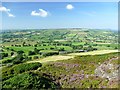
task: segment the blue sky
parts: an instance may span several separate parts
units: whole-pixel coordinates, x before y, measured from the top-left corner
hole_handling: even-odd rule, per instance
[[[2,12],[2,28],[5,29],[33,29],[52,28],[86,28],[111,29],[117,29],[118,27],[118,4],[114,2],[92,2],[77,2],[79,3],[72,2],[66,3],[68,2],[62,2],[57,3],[52,2],[50,3],[44,2],[46,3],[40,2],[34,2],[36,3],[30,2],[32,3],[24,2],[13,2],[9,3],[6,2],[2,3],[2,7],[0,7],[0,12]]]

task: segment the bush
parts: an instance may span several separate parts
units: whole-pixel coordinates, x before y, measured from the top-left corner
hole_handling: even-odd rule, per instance
[[[25,72],[27,73],[23,73],[15,76],[3,82],[2,88],[3,87],[4,88],[17,88],[24,89],[22,88],[27,89],[38,89],[43,88],[44,89],[53,88],[57,88],[57,84],[54,83],[54,81],[53,83],[51,79],[44,77],[41,75],[36,74],[32,72]]]
[[[25,52],[21,50],[16,52],[19,54],[23,54]]]
[[[4,60],[1,62],[5,64],[6,63],[11,63],[13,61],[10,59],[6,59],[8,60]]]
[[[32,60],[32,57],[28,57],[28,60]]]
[[[32,70],[36,70],[38,68],[42,66],[42,64],[37,62],[35,63],[29,63],[23,64],[15,65],[11,67],[4,67],[2,70],[2,81],[3,81],[12,77],[15,75],[28,71]]]
[[[38,59],[39,57],[38,56],[34,56],[33,59]]]
[[[8,57],[8,53],[0,53],[0,59],[2,59],[6,57]]]
[[[58,55],[60,53],[58,52],[46,52],[48,53],[43,53],[43,56],[47,57],[46,56]]]
[[[56,48],[51,47],[50,50],[54,50]]]
[[[17,56],[12,59],[13,60],[13,64],[18,64],[22,62],[23,60],[24,59],[25,59],[22,54],[18,54]]]
[[[34,51],[30,51],[29,50],[28,55],[35,55],[35,52]]]
[[[97,48],[93,48],[93,50],[99,50]]]
[[[118,49],[118,47],[113,48],[116,49]]]
[[[35,55],[36,54],[38,54],[40,50],[39,50],[36,48],[34,48]]]
[[[14,73],[20,73],[31,70],[36,70],[37,68],[42,66],[42,64],[37,62],[36,63],[32,63],[20,64],[16,66],[13,67]]]
[[[65,49],[64,48],[60,48],[59,51],[65,51]]]
[[[107,45],[107,47],[110,47],[110,45]]]
[[[11,52],[11,56],[15,55],[14,54],[14,52]]]
[[[19,64],[23,62],[20,60],[13,60],[13,64]]]

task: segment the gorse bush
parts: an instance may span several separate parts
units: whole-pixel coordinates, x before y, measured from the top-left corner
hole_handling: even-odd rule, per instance
[[[7,69],[7,67],[2,70],[2,79],[5,80],[14,75],[15,74],[23,73],[24,72],[32,70],[36,70],[38,68],[42,66],[42,64],[40,63],[35,62],[37,63],[29,63],[16,65],[12,67],[8,67]]]
[[[24,89],[22,88],[27,89],[36,89],[34,88],[38,89],[42,88],[45,89],[52,88],[56,88],[59,86],[53,82],[52,81],[52,80],[42,76],[43,75],[39,75],[32,72],[27,72],[25,73],[19,74],[5,81],[3,81],[3,85],[2,83],[3,88],[15,88]]]
[[[26,64],[21,64],[13,67],[12,69],[13,69],[15,73],[20,73],[31,70],[35,70],[43,65],[40,63],[28,63]]]

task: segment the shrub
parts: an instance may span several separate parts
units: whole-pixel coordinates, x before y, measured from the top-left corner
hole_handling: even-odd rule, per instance
[[[6,57],[8,57],[8,53],[0,53],[0,59],[2,59]]]
[[[23,54],[25,52],[21,50],[16,52],[19,54]]]
[[[24,89],[22,88],[27,89],[38,89],[43,88],[44,89],[53,88],[57,88],[57,84],[54,83],[54,81],[53,83],[51,79],[44,77],[41,75],[36,74],[32,72],[26,72],[28,73],[23,73],[15,76],[3,82],[3,88],[13,88],[13,87],[15,88],[19,88]]]
[[[12,68],[14,71],[14,73],[20,73],[31,70],[36,70],[37,68],[42,66],[42,64],[37,62],[35,63],[31,63],[21,64],[17,65]]]
[[[36,48],[34,48],[35,55],[36,54],[38,54],[40,50],[39,50]]]
[[[58,55],[60,53],[58,52],[46,52],[48,53],[43,53],[43,56],[47,57],[46,56]]]
[[[32,60],[32,57],[28,57],[28,60]]]
[[[6,59],[8,60],[3,60],[2,63],[5,63],[3,64],[8,63],[12,62],[12,60],[10,59]]]
[[[13,60],[13,64],[19,64],[23,62],[20,60]]]
[[[65,49],[64,48],[60,48],[59,51],[65,51]]]
[[[56,48],[51,47],[50,49],[52,50]]]
[[[107,45],[107,47],[110,47],[110,45]]]
[[[38,56],[34,56],[33,59],[38,59],[39,57]]]
[[[116,49],[118,49],[118,47],[113,48]]]
[[[42,66],[42,64],[37,62],[35,63],[29,63],[23,64],[15,65],[11,67],[4,67],[2,70],[2,81],[3,81],[12,77],[17,74],[18,74],[28,71],[32,70],[36,70],[38,68]]]
[[[11,56],[15,55],[14,54],[14,52],[11,52]]]
[[[25,59],[22,54],[18,54],[17,56],[12,59],[13,60],[13,64],[18,64],[22,62],[23,60],[24,59]]]
[[[35,52],[34,51],[30,51],[29,50],[28,55],[35,55]]]

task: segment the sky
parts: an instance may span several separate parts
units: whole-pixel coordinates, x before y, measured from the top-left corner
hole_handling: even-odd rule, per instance
[[[116,2],[8,2],[3,2],[1,7],[0,5],[0,13],[2,13],[2,22],[0,22],[2,29],[41,29],[58,28],[87,28],[106,29],[115,29],[115,31],[118,27],[118,3]]]

